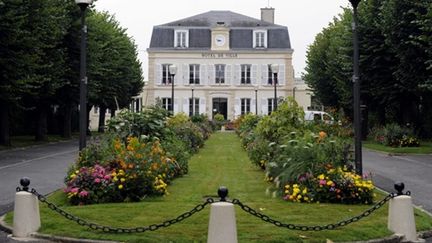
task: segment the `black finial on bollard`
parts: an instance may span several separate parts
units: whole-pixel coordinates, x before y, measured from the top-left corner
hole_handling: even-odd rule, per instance
[[[396,182],[394,185],[395,190],[396,188],[397,194],[398,196],[403,195],[403,191],[405,187],[404,183],[402,182]]]
[[[219,198],[220,196],[220,201],[225,202],[226,200],[226,198],[228,194],[228,190],[225,186],[221,186],[220,188],[219,186],[218,193]]]
[[[20,179],[20,183],[22,187],[22,191],[28,191],[29,187],[28,187],[30,184],[30,179],[28,177],[24,177]]]

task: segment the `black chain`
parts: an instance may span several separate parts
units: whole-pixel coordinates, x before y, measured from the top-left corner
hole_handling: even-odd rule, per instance
[[[376,210],[380,208],[391,199],[398,195],[391,193],[390,194],[370,208],[359,215],[346,220],[341,221],[333,224],[329,224],[321,226],[312,226],[289,224],[283,223],[279,221],[273,219],[266,215],[260,213],[248,206],[242,203],[237,199],[232,199],[232,203],[241,207],[241,209],[250,214],[266,222],[273,224],[278,227],[282,227],[287,228],[291,230],[310,231],[315,231],[332,230],[350,224],[370,215]],[[409,195],[408,192],[405,194]]]
[[[31,193],[37,196],[38,200],[43,203],[47,204],[48,208],[49,208],[63,216],[67,219],[73,221],[82,226],[86,226],[94,230],[100,230],[107,233],[140,233],[148,231],[154,231],[160,228],[168,227],[174,224],[182,221],[190,217],[194,214],[202,210],[209,204],[213,203],[215,199],[207,198],[205,202],[196,206],[190,211],[184,213],[174,219],[168,220],[158,224],[154,224],[147,226],[143,227],[129,228],[122,228],[105,226],[90,222],[73,215],[60,208],[56,205],[48,201],[47,201],[46,197],[38,193],[35,189],[31,189]]]

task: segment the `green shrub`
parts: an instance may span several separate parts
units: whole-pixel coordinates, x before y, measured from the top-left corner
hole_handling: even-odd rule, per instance
[[[274,155],[269,162],[267,168],[267,172],[269,176],[276,179],[283,184],[292,183],[297,181],[299,176],[307,173],[311,174],[322,173],[322,169],[327,165],[339,167],[348,165],[348,159],[345,155],[345,150],[349,145],[347,141],[334,136],[329,137],[324,131],[317,134],[310,132],[303,135],[293,132],[284,140],[284,142],[280,145],[274,145],[273,147]]]
[[[141,112],[137,113],[127,110],[123,110],[115,117],[109,120],[107,124],[108,131],[114,133],[118,136],[125,142],[128,137],[133,136],[138,137],[144,135],[151,137],[156,137],[162,140],[169,131],[170,130],[166,127],[165,122],[169,114],[168,111],[158,106],[152,106],[154,107],[147,108]]]
[[[269,141],[277,142],[281,138],[287,135],[291,132],[302,128],[305,126],[304,117],[304,112],[302,108],[291,98],[287,98],[287,100],[280,104],[277,110],[273,112],[268,116],[263,117],[258,123],[256,128],[256,132],[261,136],[262,136]]]
[[[386,125],[385,127],[376,127],[371,130],[371,135],[375,141],[384,145],[394,147],[413,147],[420,146],[418,139],[414,135],[413,130],[408,128],[404,128],[395,123],[391,123]]]

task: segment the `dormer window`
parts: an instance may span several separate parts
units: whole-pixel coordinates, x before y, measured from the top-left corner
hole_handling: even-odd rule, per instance
[[[267,31],[265,30],[255,30],[253,33],[253,47],[256,48],[267,48]]]
[[[187,48],[188,46],[188,31],[186,30],[175,30],[174,47],[177,48]]]

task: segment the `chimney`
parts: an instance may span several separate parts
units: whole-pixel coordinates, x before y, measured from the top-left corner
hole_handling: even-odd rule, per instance
[[[261,20],[267,22],[274,24],[274,13],[275,9],[270,7],[265,7],[267,8],[261,8]]]

